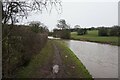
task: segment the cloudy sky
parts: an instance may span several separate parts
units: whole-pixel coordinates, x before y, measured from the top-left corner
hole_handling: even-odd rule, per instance
[[[120,0],[62,0],[62,7],[63,9],[61,14],[58,14],[56,10],[55,9],[54,7],[51,14],[47,13],[49,12],[44,11],[42,14],[38,12],[36,13],[32,13],[28,16],[27,20],[23,20],[23,23],[26,23],[30,21],[40,21],[44,23],[46,25],[47,25],[50,30],[51,30],[56,27],[57,21],[57,20],[61,19],[65,19],[68,24],[72,27],[74,27],[76,25],[80,25],[82,27],[86,27],[84,28],[95,26],[93,27],[102,26],[110,26],[117,25],[118,23],[118,1]]]

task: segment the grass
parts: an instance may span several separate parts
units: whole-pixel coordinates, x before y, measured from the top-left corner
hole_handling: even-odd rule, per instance
[[[89,73],[87,69],[85,67],[81,62],[74,54],[66,45],[65,42],[64,42],[61,40],[48,40],[47,44],[46,45],[38,55],[34,56],[30,63],[29,62],[28,66],[25,67],[18,71],[17,76],[15,77],[20,78],[35,78],[34,75],[36,76],[36,72],[41,68],[47,63],[50,62],[48,63],[52,64],[54,53],[54,46],[53,48],[52,44],[56,44],[60,50],[62,62],[63,62],[65,73],[67,76],[67,78],[86,78],[87,80],[91,80],[92,78],[92,77]],[[39,77],[46,77],[46,75],[44,74],[41,73],[43,72],[39,72]],[[67,54],[67,58],[65,57]],[[47,65],[50,66],[52,65]]]
[[[71,50],[67,47],[66,43],[60,40],[57,40],[55,41],[58,46],[59,46],[61,53],[61,57],[63,62],[65,66],[65,71],[67,76],[69,76],[71,78],[88,78],[86,79],[91,80],[92,77],[88,71],[82,63]],[[67,57],[68,58],[65,57],[66,55]]]
[[[104,43],[114,45],[118,45],[119,47],[120,43],[118,41],[118,37],[108,36],[102,37],[104,36],[98,36],[98,30],[94,30],[92,31],[88,31],[88,34],[84,35],[77,35],[77,32],[71,32],[71,39],[78,40],[87,41],[100,43]]]
[[[49,61],[52,61],[54,53],[53,51],[54,51],[52,46],[51,45],[51,41],[48,41],[44,48],[42,50],[38,55],[34,56],[30,63],[29,64],[29,65],[23,68],[17,73],[17,77],[20,78],[30,78],[35,75],[35,74],[38,68],[39,69],[40,68]],[[46,75],[42,75],[42,73],[39,75],[44,76]]]

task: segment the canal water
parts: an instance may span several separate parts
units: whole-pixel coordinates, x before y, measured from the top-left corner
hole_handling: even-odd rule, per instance
[[[75,53],[75,54],[81,61],[85,66],[90,73],[94,78],[118,78],[118,46],[114,46],[106,44],[95,43],[91,42],[80,41],[72,40],[65,40],[65,41],[70,49]]]

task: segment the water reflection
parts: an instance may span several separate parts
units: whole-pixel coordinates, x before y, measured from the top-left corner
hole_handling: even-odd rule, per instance
[[[119,47],[105,44],[103,44],[88,42],[79,41],[71,40],[67,41],[69,40],[65,41],[73,52],[74,52],[77,56],[82,62],[86,67],[93,77],[98,78],[118,78],[118,48]]]

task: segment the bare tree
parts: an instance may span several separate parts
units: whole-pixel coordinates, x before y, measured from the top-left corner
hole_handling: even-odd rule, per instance
[[[61,11],[62,7],[61,6],[61,1],[59,0],[20,0],[22,1],[14,0],[3,0],[2,5],[2,10],[3,12],[2,17],[2,21],[4,24],[10,22],[12,24],[13,24],[19,21],[19,19],[24,17],[27,18],[29,12],[32,11],[38,11],[42,12],[45,8],[48,12],[48,9],[51,13],[52,8],[55,7],[57,11],[57,12]]]
[[[20,19],[27,18],[27,17],[29,13],[29,12],[34,11],[38,11],[42,12],[45,8],[48,12],[49,9],[50,13],[52,9],[54,6],[59,14],[59,11],[63,10],[62,9],[61,1],[59,0],[20,0],[22,1],[16,0],[3,0],[2,3],[2,23],[4,24],[8,23],[12,24],[9,29],[9,30],[8,34],[4,37],[2,41],[9,35],[10,35],[11,31],[12,31],[12,27],[14,26],[11,26],[17,22],[19,22]]]

